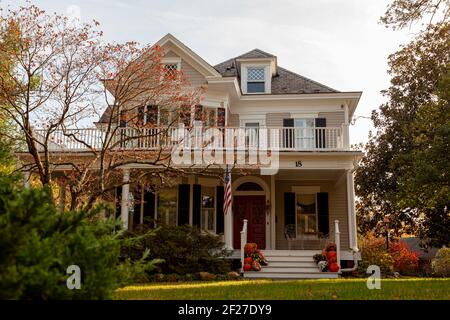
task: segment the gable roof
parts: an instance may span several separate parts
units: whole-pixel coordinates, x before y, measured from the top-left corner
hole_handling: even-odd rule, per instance
[[[290,94],[313,93],[335,93],[339,91],[288,70],[277,65],[276,68],[276,74],[272,79],[272,94]],[[276,58],[276,56],[258,49],[254,49],[236,57],[227,60],[213,67],[224,77],[240,77],[240,73],[237,66],[237,59],[269,58]]]

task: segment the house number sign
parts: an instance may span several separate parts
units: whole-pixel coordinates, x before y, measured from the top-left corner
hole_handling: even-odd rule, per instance
[[[303,167],[303,165],[302,161],[296,161],[295,164],[296,167]]]

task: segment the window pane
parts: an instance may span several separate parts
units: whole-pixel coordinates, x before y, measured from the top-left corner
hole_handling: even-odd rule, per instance
[[[304,234],[312,233],[316,233],[317,228],[316,227],[316,198],[315,194],[296,194],[296,207],[297,229],[297,235]]]
[[[265,81],[265,77],[264,68],[248,68],[247,71],[247,80],[250,81]]]
[[[202,187],[202,208],[201,227],[203,230],[207,230],[213,232],[215,232],[215,189],[214,187]]]
[[[248,82],[247,85],[247,92],[252,93],[261,92],[265,92],[265,83],[263,82]]]
[[[158,195],[158,206],[157,211],[158,223],[176,225],[177,214],[176,209],[177,211],[177,196],[176,189],[172,189],[168,190],[161,191]]]

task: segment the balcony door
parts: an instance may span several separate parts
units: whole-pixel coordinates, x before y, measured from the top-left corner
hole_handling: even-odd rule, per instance
[[[314,148],[314,133],[315,119],[294,119],[294,125],[295,147],[297,149],[310,149]]]

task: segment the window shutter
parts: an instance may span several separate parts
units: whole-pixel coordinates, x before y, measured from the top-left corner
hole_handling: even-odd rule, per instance
[[[293,148],[294,146],[295,141],[294,134],[294,130],[290,129],[283,129],[284,131],[284,137],[283,146],[281,147],[289,148]],[[283,127],[288,128],[294,127],[294,119],[290,118],[285,118],[287,119],[283,119]]]
[[[121,110],[120,112],[119,127],[126,127],[127,125],[127,114],[126,110]]]
[[[316,129],[315,131],[316,139],[315,138],[316,144],[316,148],[326,148],[325,134],[325,130],[320,130]],[[316,118],[315,121],[315,127],[318,128],[322,128],[326,127],[326,118]]]
[[[317,197],[318,219],[318,231],[324,234],[325,235],[329,234],[329,214],[328,197],[328,193],[324,192],[319,192],[321,193],[317,193]]]
[[[118,186],[116,189],[116,198],[115,196],[116,202],[116,208],[115,217],[116,219],[120,218],[121,214],[121,200],[122,190],[122,186]]]
[[[137,111],[137,116],[136,123],[139,125],[143,125],[144,123],[144,106],[139,106],[137,110],[138,112]]]
[[[143,223],[151,227],[154,227],[155,209],[155,194],[152,192],[148,191],[144,191],[144,202],[143,207],[144,205],[143,216]]]
[[[216,233],[219,234],[224,232],[224,214],[223,210],[224,192],[224,187],[222,186],[217,186],[216,191]]]
[[[156,105],[148,105],[147,108],[147,124],[153,125],[157,125],[158,115],[158,106]]]
[[[190,186],[187,184],[180,184],[178,187],[178,225],[180,226],[182,225],[189,224],[189,204],[190,190]]]
[[[195,108],[195,118],[193,118],[197,121],[199,121],[203,120],[203,106],[201,105],[196,105]]]
[[[294,224],[295,226],[295,193],[294,193],[288,192],[290,193],[284,193],[284,206],[285,222],[285,226],[290,224]]]
[[[201,221],[201,185],[195,184],[193,186],[193,225],[196,226],[200,227]]]
[[[225,127],[225,108],[218,108],[217,115],[217,123],[218,127]]]

